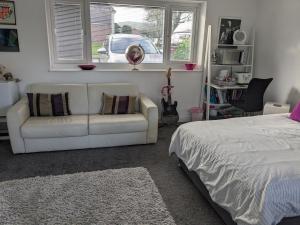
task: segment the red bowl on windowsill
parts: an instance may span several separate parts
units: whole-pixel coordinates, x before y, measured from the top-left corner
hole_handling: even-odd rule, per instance
[[[85,64],[81,65],[79,65],[77,66],[83,70],[92,70],[97,66],[90,64]]]
[[[192,63],[187,63],[185,64],[186,70],[192,71],[192,69],[193,71],[196,66],[196,64]]]

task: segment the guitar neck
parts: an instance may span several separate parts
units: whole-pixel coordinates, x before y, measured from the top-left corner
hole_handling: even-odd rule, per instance
[[[172,103],[172,101],[171,94],[168,94],[168,104],[171,105]]]

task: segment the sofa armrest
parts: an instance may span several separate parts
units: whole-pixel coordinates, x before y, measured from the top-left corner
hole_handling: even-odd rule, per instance
[[[143,95],[142,94],[140,99],[141,103],[141,111],[148,121],[147,139],[147,143],[155,143],[157,142],[158,130],[158,109],[156,105],[150,99]]]
[[[13,106],[11,107],[7,113],[7,122],[10,139],[11,144],[12,148],[14,154],[23,153],[25,153],[25,146],[24,141],[21,134],[21,127],[29,117],[30,115],[28,104],[28,101],[26,97],[23,97],[22,99]]]

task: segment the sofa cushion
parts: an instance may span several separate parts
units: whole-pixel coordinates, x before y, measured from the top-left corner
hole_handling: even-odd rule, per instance
[[[29,109],[30,111],[30,116],[64,116],[71,115],[71,112],[69,108],[69,93],[51,94],[29,93],[27,93]]]
[[[133,114],[111,115],[90,115],[89,120],[89,134],[94,135],[111,134],[128,133],[137,132],[141,132],[146,131],[148,127],[148,123],[146,119],[143,114],[137,113],[138,114]]]
[[[104,115],[115,114],[132,114],[136,113],[135,107],[136,103],[136,96],[114,96],[103,93],[102,100],[103,100],[101,112],[100,114]]]
[[[27,92],[30,93],[34,93],[53,94],[69,92],[69,102],[70,110],[72,113],[72,115],[87,115],[88,113],[88,105],[87,88],[87,84],[65,84],[45,83],[39,83],[35,84],[32,84],[27,87]]]
[[[73,137],[84,136],[88,135],[88,115],[70,115],[72,116],[52,117],[31,117],[25,122],[21,128],[21,131],[23,138],[50,138],[69,137]]]
[[[98,84],[88,84],[88,89],[89,109],[89,114],[91,115],[100,113],[102,106],[102,97],[103,93],[105,93],[109,95],[124,96],[138,96],[136,102],[136,110],[138,113],[139,109],[138,103],[139,97],[139,92],[137,86],[133,85],[134,84],[122,83],[100,83]]]

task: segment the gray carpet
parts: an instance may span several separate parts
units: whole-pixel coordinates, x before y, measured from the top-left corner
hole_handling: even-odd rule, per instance
[[[130,146],[110,148],[69,151],[15,155],[11,154],[11,148],[9,142],[0,142],[0,181],[10,180],[31,177],[53,175],[70,174],[78,172],[84,172],[119,168],[144,167],[148,170],[158,189],[169,211],[173,217],[177,225],[224,225],[215,212],[177,165],[177,162],[174,157],[169,157],[168,150],[170,139],[175,127],[164,127],[159,129],[159,136],[158,143],[154,145],[148,145]]]
[[[137,167],[139,168],[130,168],[109,170],[62,175],[30,178],[8,181],[0,183],[0,220],[2,225],[33,224],[42,224],[46,225],[57,224],[87,224],[132,225],[136,224],[153,225],[175,225],[174,221],[167,209],[151,177],[145,168]]]

